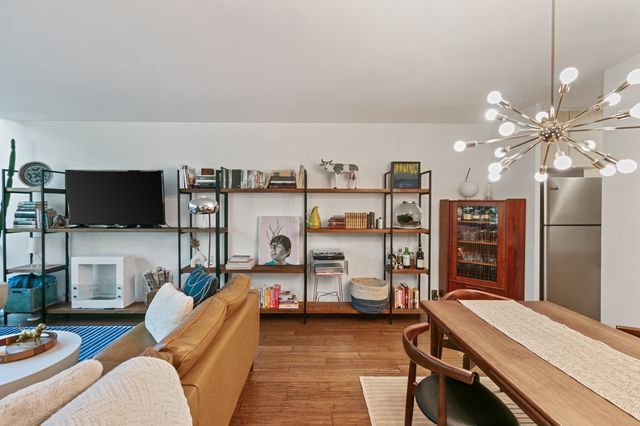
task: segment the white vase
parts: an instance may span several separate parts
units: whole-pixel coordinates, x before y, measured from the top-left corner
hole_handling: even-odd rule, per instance
[[[194,249],[194,254],[190,262],[190,266],[193,267],[200,265],[206,266],[206,264],[208,260],[206,256],[201,253],[199,249]]]
[[[472,181],[465,181],[460,185],[458,190],[461,196],[465,197],[466,198],[471,198],[475,196],[478,192],[479,190],[478,184]]]

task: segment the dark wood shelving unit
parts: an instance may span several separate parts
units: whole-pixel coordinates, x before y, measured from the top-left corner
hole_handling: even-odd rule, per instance
[[[38,265],[22,265],[15,267],[7,268],[7,274],[22,273],[32,273],[36,274],[42,272],[42,267]],[[45,266],[44,270],[46,274],[62,271],[66,269],[67,265],[65,264],[49,264]]]
[[[70,302],[61,302],[47,307],[47,312],[51,314],[66,315],[143,315],[146,313],[147,307],[144,302],[136,302],[124,308],[104,309],[72,308]]]
[[[389,228],[384,228],[380,229],[376,228],[364,229],[342,229],[332,228],[334,229],[326,228],[314,229],[308,228],[306,232],[311,233],[353,234],[389,234],[392,232],[396,233],[409,234],[428,234],[429,230],[425,228],[410,229],[400,228],[393,228],[393,230]]]

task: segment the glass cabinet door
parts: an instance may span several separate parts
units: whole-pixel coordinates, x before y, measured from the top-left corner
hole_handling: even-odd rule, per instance
[[[497,283],[498,279],[498,265],[500,253],[498,249],[498,233],[500,217],[498,207],[494,205],[467,205],[459,203],[455,212],[456,216],[454,236],[456,253],[456,275],[460,278],[466,278]]]

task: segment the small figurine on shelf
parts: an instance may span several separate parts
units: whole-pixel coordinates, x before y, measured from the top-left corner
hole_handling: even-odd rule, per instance
[[[190,244],[194,251],[194,255],[191,259],[190,264],[191,267],[195,267],[200,265],[207,266],[208,261],[207,257],[202,254],[199,249],[200,243],[198,239],[192,237]]]
[[[337,176],[343,173],[346,175],[347,181],[347,188],[352,189],[357,188],[357,184],[359,167],[355,164],[341,163],[334,163],[333,160],[326,161],[322,158],[320,166],[324,167],[325,171],[332,173],[333,183],[333,188],[337,190]],[[331,175],[329,175],[329,186],[331,186]]]
[[[35,329],[31,330],[21,330],[16,343],[22,343],[27,341],[33,339],[35,345],[39,345],[42,331],[46,328],[46,324],[40,323]]]

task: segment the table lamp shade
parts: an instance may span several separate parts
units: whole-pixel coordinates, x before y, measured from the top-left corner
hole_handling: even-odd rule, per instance
[[[31,254],[40,254],[41,252],[41,243],[42,245],[41,237],[32,237],[29,239],[28,248],[28,253]]]
[[[219,205],[217,201],[213,199],[205,197],[199,197],[189,201],[188,207],[190,214],[216,214],[219,210]]]

